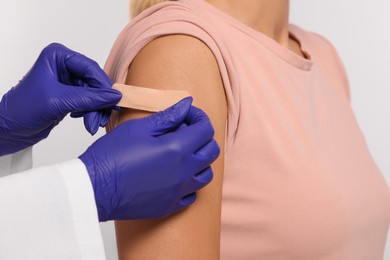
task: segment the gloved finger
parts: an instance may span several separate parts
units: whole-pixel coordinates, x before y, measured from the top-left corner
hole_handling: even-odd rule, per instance
[[[97,130],[98,131],[100,124],[100,116],[98,113],[94,112],[88,112],[90,113],[86,113],[83,117],[84,126],[87,131],[92,135],[96,134]]]
[[[92,135],[93,135],[98,131],[99,127],[104,127],[108,124],[112,110],[110,109],[106,109],[98,112],[72,112],[70,116],[73,118],[78,118],[83,117],[84,123],[84,125],[87,131]]]
[[[87,113],[85,112],[73,112],[69,115],[73,118],[78,118],[82,117]]]
[[[70,87],[66,85],[61,85],[62,89],[58,96],[58,99],[61,100],[63,105],[66,112],[85,112],[96,111],[107,108],[112,108],[118,103],[122,96],[120,92],[114,89],[101,89],[86,87]]]
[[[187,207],[195,202],[197,198],[197,194],[195,193],[191,193],[187,195],[182,198],[179,203],[180,207],[179,205],[178,211],[183,209],[183,208]]]
[[[185,123],[183,123],[176,129],[179,129],[184,128],[189,126]]]
[[[115,109],[117,107],[113,107],[113,109],[105,109],[98,112],[104,114],[104,119],[102,120],[100,120],[100,126],[103,127],[108,123],[109,118],[111,115],[112,110],[114,110],[119,111]],[[69,115],[73,118],[79,118],[90,112],[73,112]]]
[[[79,53],[75,53],[75,54],[68,57],[65,60],[66,67],[71,74],[81,79],[85,82],[92,87],[97,88],[112,88],[113,83],[104,71],[100,67],[95,61]]]
[[[208,143],[197,151],[196,152],[193,156],[193,157],[197,159],[198,163],[203,165],[208,166],[214,162],[218,157],[220,154],[220,148],[215,139],[214,139]]]
[[[198,122],[207,121],[209,122],[210,120],[206,113],[202,110],[199,108],[192,106],[185,120],[185,123],[190,126],[190,125],[198,123]]]
[[[183,188],[183,194],[187,194],[195,192],[201,189],[211,182],[213,178],[213,172],[211,167],[210,166],[205,169],[194,176],[189,180]]]
[[[89,112],[84,115],[84,125],[87,131],[92,135],[96,134],[96,133],[99,129],[100,126],[104,126],[108,123],[109,117],[109,116],[102,114],[104,113],[98,112]]]
[[[190,159],[192,164],[191,169],[193,170],[188,172],[187,176],[196,172],[202,172],[206,169],[210,167],[210,166],[218,157],[220,153],[220,149],[216,141],[213,139],[208,143],[204,146],[194,153],[193,152],[192,156],[188,158]]]
[[[90,87],[110,88],[112,86],[112,82],[96,62],[89,58],[58,43],[53,43],[49,45],[42,51],[39,60],[44,59],[46,64],[49,66],[53,74],[60,83],[73,86],[85,86],[88,82]]]
[[[150,134],[156,136],[164,134],[174,130],[180,126],[184,121],[188,113],[191,106],[192,101],[192,97],[187,97],[171,107],[161,112],[156,113],[143,119]]]
[[[212,140],[214,135],[214,130],[208,117],[203,111],[195,107],[191,107],[187,116],[185,120],[188,125],[187,127],[183,127],[174,132],[165,135],[160,137],[168,142],[173,142],[177,146],[181,147],[182,151],[192,152],[194,153],[204,146]]]
[[[113,110],[109,109],[105,109],[101,111],[100,112],[101,117],[100,122],[100,127],[105,127],[108,123],[111,115],[111,111]]]
[[[69,85],[76,87],[76,86],[79,87],[89,87],[89,85],[87,83],[80,79],[73,76],[69,76],[69,79],[68,79],[66,84]]]
[[[186,195],[176,202],[171,209],[162,216],[159,217],[165,217],[172,214],[179,212],[184,209],[186,208],[195,202],[197,198],[197,194],[194,192],[195,193],[190,193]]]

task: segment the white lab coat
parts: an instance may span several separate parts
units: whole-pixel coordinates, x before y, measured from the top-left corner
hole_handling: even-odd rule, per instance
[[[87,259],[96,260],[105,259],[104,247],[99,225],[92,186],[85,167],[83,163],[77,159],[59,164],[15,173],[32,167],[31,148],[13,155],[0,157],[0,260],[7,260],[21,259],[26,260],[36,259],[43,260],[47,259],[54,260],[65,259],[70,260]]]

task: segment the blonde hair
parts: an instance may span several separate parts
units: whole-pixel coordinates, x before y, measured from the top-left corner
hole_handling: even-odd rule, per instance
[[[170,1],[168,0],[130,0],[131,16],[131,17],[135,17],[136,16],[143,11],[152,6],[161,2]]]

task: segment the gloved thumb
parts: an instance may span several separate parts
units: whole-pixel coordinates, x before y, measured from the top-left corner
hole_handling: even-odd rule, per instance
[[[97,130],[98,132],[99,127],[104,127],[108,123],[111,113],[111,109],[104,109],[106,110],[102,110],[99,112],[89,112],[83,115],[85,129],[92,135],[96,134]]]
[[[186,118],[188,114],[193,100],[192,97],[187,97],[179,102],[163,111],[154,114],[145,118],[146,122],[146,126],[150,131],[151,134],[156,136],[164,134],[172,131],[176,129],[183,123]]]
[[[64,85],[62,94],[59,98],[62,102],[64,109],[66,113],[75,112],[88,112],[101,110],[106,108],[110,108],[114,106],[118,103],[122,96],[120,92],[114,89],[103,88],[81,87]]]

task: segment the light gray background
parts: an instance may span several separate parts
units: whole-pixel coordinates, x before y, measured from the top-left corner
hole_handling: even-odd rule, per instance
[[[361,0],[329,0],[325,1],[307,0],[291,0],[291,21],[306,29],[318,32],[330,39],[337,48],[349,75],[352,95],[352,105],[373,156],[389,183],[390,183],[390,69],[390,2],[386,0],[365,1]],[[32,65],[42,48],[51,42],[60,42],[93,58],[102,66],[116,37],[128,20],[128,0],[69,0],[65,1],[45,0],[0,0],[0,93],[16,84]],[[59,162],[77,157],[81,153],[98,137],[105,133],[101,129],[96,136],[90,137],[83,129],[82,120],[71,120],[67,118],[52,133],[49,139],[42,142],[35,147],[34,157],[36,166]],[[117,259],[112,223],[104,223],[102,229],[108,259]],[[390,252],[387,253],[385,259],[390,259]],[[389,252],[390,245],[388,240],[387,246]]]

